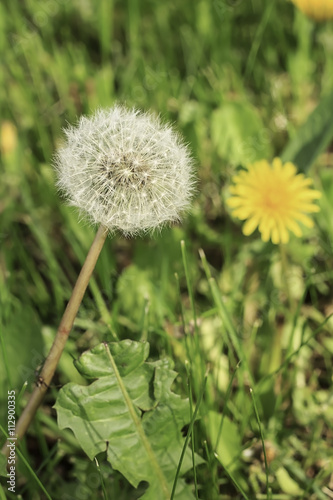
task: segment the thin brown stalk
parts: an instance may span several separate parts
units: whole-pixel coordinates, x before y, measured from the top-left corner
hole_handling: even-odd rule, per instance
[[[24,436],[35,415],[37,410],[41,403],[52,379],[71,330],[80,305],[100,253],[106,238],[108,231],[104,226],[100,226],[84,263],[61,321],[52,346],[46,359],[38,379],[38,384],[31,394],[27,404],[18,421],[16,427],[16,437],[20,439]],[[9,449],[6,442],[1,452],[7,454]]]

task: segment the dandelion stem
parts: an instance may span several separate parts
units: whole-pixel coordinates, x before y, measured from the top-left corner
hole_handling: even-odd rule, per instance
[[[35,414],[43,399],[49,385],[52,379],[71,330],[80,305],[100,253],[106,238],[108,231],[104,226],[100,226],[84,263],[61,321],[53,343],[39,376],[40,383],[34,389],[27,404],[16,425],[16,435],[19,439],[23,437],[33,419]],[[9,449],[5,444],[2,451],[6,455]]]
[[[276,324],[274,337],[272,341],[270,357],[269,364],[269,373],[274,373],[278,368],[281,364],[282,360],[282,347],[283,325]],[[288,261],[284,243],[280,243],[279,246],[281,261],[281,271],[282,283],[287,299],[287,306],[291,312],[294,310],[294,303],[290,291],[288,271]]]
[[[292,305],[292,302],[289,283],[288,274],[288,261],[286,253],[284,244],[280,243],[279,246],[281,259],[281,263],[282,273],[281,273],[286,295],[287,297],[288,305],[291,309]]]

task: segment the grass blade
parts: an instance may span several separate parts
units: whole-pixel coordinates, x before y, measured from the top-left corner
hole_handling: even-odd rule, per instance
[[[16,453],[22,461],[27,468],[31,476],[36,482],[40,488],[44,493],[46,496],[48,500],[52,500],[52,498],[45,488],[44,486],[22,453],[16,443]],[[6,439],[9,437],[2,425],[0,423],[0,429],[3,434],[6,438]]]
[[[250,392],[252,400],[256,418],[258,424],[263,450],[265,464],[266,484],[266,490],[267,500],[271,499],[270,498],[270,494],[269,481],[268,474],[269,470],[267,460],[265,445],[263,432],[259,415],[253,390],[254,389],[250,388]]]
[[[192,417],[186,437],[182,451],[179,461],[176,473],[172,490],[170,500],[173,500],[181,467],[185,454],[186,449],[188,445],[188,442],[193,430],[193,426],[204,394],[207,381],[208,373],[208,369],[205,374],[201,389],[195,410]]]

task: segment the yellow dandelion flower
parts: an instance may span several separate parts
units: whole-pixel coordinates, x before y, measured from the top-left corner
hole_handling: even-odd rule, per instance
[[[292,0],[293,3],[303,12],[307,15],[315,20],[320,21],[331,19],[333,18],[333,0]]]
[[[232,196],[227,200],[227,204],[231,207],[233,216],[246,221],[243,227],[243,233],[250,236],[258,226],[263,242],[271,239],[274,244],[287,243],[289,239],[289,230],[299,237],[303,234],[298,222],[307,227],[313,227],[313,222],[307,213],[319,212],[319,207],[312,202],[321,196],[320,192],[311,188],[312,180],[297,172],[296,168],[290,161],[283,165],[279,158],[275,158],[271,165],[265,160],[258,161],[248,167],[233,178],[234,185],[230,189]]]

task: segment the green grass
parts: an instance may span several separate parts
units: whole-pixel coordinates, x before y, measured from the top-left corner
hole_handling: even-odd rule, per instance
[[[269,160],[281,152],[333,84],[332,23],[316,24],[305,18],[287,1],[244,0],[236,1],[158,2],[154,0],[46,2],[16,0],[0,7],[0,42],[1,52],[0,97],[3,149],[4,121],[13,124],[17,143],[10,151],[2,151],[0,193],[0,409],[1,425],[6,428],[7,389],[19,392],[27,379],[29,385],[19,399],[22,406],[48,350],[95,231],[61,201],[56,191],[51,157],[62,139],[62,128],[82,115],[117,102],[157,111],[166,120],[171,120],[190,145],[200,178],[192,212],[181,226],[165,229],[154,237],[127,240],[117,235],[106,242],[53,383],[21,449],[25,459],[18,462],[17,492],[30,499],[45,498],[40,483],[53,499],[90,498],[135,499],[144,493],[144,483],[136,490],[101,456],[95,464],[84,455],[70,431],[58,430],[53,406],[60,386],[68,382],[83,382],[71,361],[84,351],[104,340],[128,339],[149,341],[151,359],[171,357],[179,374],[172,389],[186,398],[191,387],[191,416],[200,398],[206,370],[210,368],[197,419],[187,430],[192,449],[205,460],[185,477],[200,499],[286,499],[323,500],[328,497],[332,471],[332,319],[327,319],[332,312],[333,220],[332,148],[328,146],[307,171],[323,194],[314,228],[301,239],[292,238],[286,249],[292,308],[289,304],[281,274],[282,264],[279,248],[262,242],[257,233],[246,239],[239,224],[232,220],[225,204],[231,179],[238,165],[266,156]],[[1,477],[2,489],[6,491],[6,479]]]

